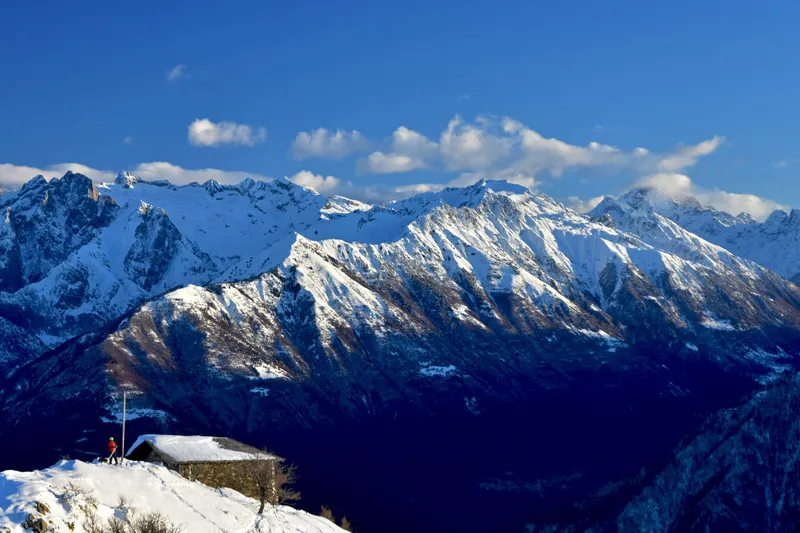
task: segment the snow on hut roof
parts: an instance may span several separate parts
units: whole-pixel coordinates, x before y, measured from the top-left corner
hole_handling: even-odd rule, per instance
[[[130,456],[139,446],[146,442],[150,444],[165,460],[176,463],[215,462],[241,461],[252,460],[279,459],[275,456],[229,438],[201,436],[160,435],[152,434],[140,435],[126,455]]]

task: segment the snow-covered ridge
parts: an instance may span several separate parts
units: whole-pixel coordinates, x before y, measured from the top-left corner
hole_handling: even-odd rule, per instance
[[[371,206],[340,197],[330,199],[284,179],[265,183],[248,179],[234,186],[210,182],[180,186],[144,181],[122,172],[114,182],[95,185],[85,176],[69,173],[60,179],[33,178],[13,198],[3,201],[7,221],[0,225],[0,310],[32,318],[30,331],[51,346],[96,328],[153,297],[181,287],[253,279],[275,268],[290,269],[319,304],[320,317],[337,313],[339,320],[372,323],[397,318],[392,306],[374,293],[376,285],[417,270],[446,290],[462,291],[463,279],[473,280],[487,307],[481,310],[463,296],[453,303],[458,321],[471,327],[489,328],[486,317],[500,318],[492,293],[517,296],[549,322],[563,306],[574,329],[603,329],[585,321],[599,312],[607,322],[621,309],[614,303],[627,279],[642,278],[648,286],[640,296],[657,302],[675,324],[715,319],[730,320],[733,327],[753,328],[752,317],[761,304],[741,302],[751,318],[725,316],[732,310],[709,307],[708,284],[737,286],[741,294],[760,294],[763,269],[694,234],[675,221],[654,211],[653,205],[709,212],[690,200],[675,201],[639,192],[597,206],[604,216],[617,216],[616,228],[607,227],[597,212],[593,223],[546,196],[507,182],[482,180],[470,186],[425,193],[406,200]],[[684,291],[695,319],[677,309],[687,304],[663,295],[665,279],[671,291]],[[747,222],[730,216],[731,227]],[[785,313],[774,313],[773,320],[784,321]]]
[[[47,531],[65,531],[84,532],[85,515],[80,509],[82,504],[95,500],[97,517],[104,522],[114,517],[125,519],[140,514],[160,512],[175,525],[183,526],[183,530],[192,533],[335,533],[344,531],[324,518],[285,506],[267,507],[263,515],[257,515],[258,502],[230,489],[212,489],[197,482],[188,481],[176,473],[158,465],[128,461],[121,465],[90,464],[79,461],[62,461],[48,469],[30,472],[4,471],[0,475],[0,531],[23,532],[22,525],[30,515],[43,519],[48,525]],[[128,499],[126,506],[120,506],[120,495]],[[43,514],[37,510],[37,502],[45,505]]]
[[[689,196],[674,198],[654,188],[638,188],[630,191],[616,199],[607,197],[588,214],[594,218],[609,217],[627,231],[632,231],[633,220],[643,221],[658,214],[674,222],[686,230],[739,256],[753,261],[791,280],[800,280],[800,210],[794,209],[789,213],[777,209],[763,222],[758,222],[745,212],[736,216],[700,204],[697,199]]]

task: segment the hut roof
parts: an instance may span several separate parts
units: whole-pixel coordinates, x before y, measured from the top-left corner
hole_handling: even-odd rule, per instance
[[[151,447],[166,461],[177,464],[184,463],[197,463],[243,461],[279,459],[278,457],[232,439],[223,437],[164,435],[147,434],[140,436],[126,454],[129,458],[141,446],[147,444]]]

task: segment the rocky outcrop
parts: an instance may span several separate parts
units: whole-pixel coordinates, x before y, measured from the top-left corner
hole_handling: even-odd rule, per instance
[[[196,257],[199,255],[205,262],[206,271],[212,272],[215,267],[206,254],[197,253],[192,244],[186,241],[180,232],[171,221],[165,211],[143,203],[140,209],[141,221],[135,232],[135,239],[124,259],[124,268],[126,273],[135,283],[148,292],[165,279],[168,270],[176,260],[180,260],[180,251],[185,251],[187,255]]]
[[[30,530],[35,533],[45,533],[50,530],[47,521],[40,516],[32,514],[27,517],[27,519],[22,523],[22,527],[27,530]]]
[[[74,251],[85,245],[97,235],[98,230],[109,225],[120,208],[111,197],[101,195],[90,179],[82,175],[69,172],[60,179],[54,179],[48,182],[41,175],[27,183],[18,194],[5,203],[0,199],[5,216],[0,234],[0,265],[4,266],[0,279],[4,283],[0,287],[0,291],[12,291],[41,279],[53,268],[62,262]]]

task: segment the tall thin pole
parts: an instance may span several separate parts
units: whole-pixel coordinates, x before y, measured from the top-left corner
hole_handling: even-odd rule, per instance
[[[122,449],[121,462],[124,462],[125,454],[125,441],[126,419],[126,404],[127,392],[123,390],[123,407],[122,430]]]

